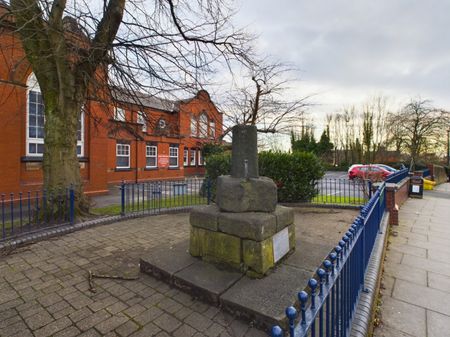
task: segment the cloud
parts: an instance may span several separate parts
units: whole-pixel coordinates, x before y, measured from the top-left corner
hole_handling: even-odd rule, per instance
[[[436,105],[450,110],[450,29],[448,29],[448,13],[450,13],[450,1],[412,1],[408,0],[394,1],[383,0],[375,1],[342,1],[337,0],[307,1],[290,0],[270,1],[242,0],[237,17],[238,24],[246,26],[260,36],[257,45],[262,53],[272,55],[278,59],[292,63],[300,70],[301,83],[298,87],[304,90],[317,90],[324,93],[315,98],[322,104],[316,109],[333,111],[345,104],[361,101],[375,92],[403,100],[412,97],[420,96],[434,101]]]

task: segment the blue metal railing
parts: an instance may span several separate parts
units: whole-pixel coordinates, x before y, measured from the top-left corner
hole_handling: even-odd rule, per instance
[[[63,189],[51,192],[44,190],[21,192],[18,193],[0,194],[0,210],[1,214],[0,223],[0,241],[16,237],[49,226],[63,224],[73,224],[75,211],[74,207],[75,195],[73,187],[63,190]]]
[[[404,169],[402,169],[388,176],[385,181],[387,183],[398,183],[407,177],[408,177],[409,173],[408,167]]]
[[[341,240],[318,269],[315,277],[311,278],[305,290],[298,293],[298,298],[300,305],[299,312],[293,306],[286,308],[286,314],[288,321],[288,333],[290,337],[323,336],[344,337],[349,336],[351,329],[351,324],[361,291],[365,291],[364,280],[366,270],[375,241],[380,230],[380,224],[386,207],[385,192],[385,182],[377,190],[365,206],[361,209],[360,213]],[[271,337],[283,337],[283,330],[278,326],[273,326],[271,333]]]
[[[209,179],[203,179],[190,178],[183,180],[170,180],[152,181],[137,183],[122,182],[120,187],[121,203],[121,215],[133,213],[160,214],[162,210],[182,210],[195,205],[210,204],[211,200],[211,183]]]
[[[423,175],[424,179],[426,177],[430,177],[431,174],[429,169],[425,169],[424,171],[423,169]]]

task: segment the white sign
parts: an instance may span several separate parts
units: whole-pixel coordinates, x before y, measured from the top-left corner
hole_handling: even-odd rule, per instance
[[[281,231],[277,233],[273,236],[273,243],[274,261],[275,263],[288,253],[289,249],[289,236],[288,229],[287,227]]]
[[[419,193],[420,191],[420,186],[416,185],[413,185],[412,188],[412,192],[415,193]]]

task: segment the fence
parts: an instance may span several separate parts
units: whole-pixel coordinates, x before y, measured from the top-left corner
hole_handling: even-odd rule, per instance
[[[1,194],[0,198],[1,226],[0,241],[16,237],[27,232],[31,232],[46,227],[61,224],[74,223],[74,190],[70,188],[54,192],[49,192],[45,190],[36,191],[20,192],[18,194],[10,193],[9,195]]]
[[[353,180],[345,179],[324,178],[316,182],[316,189],[317,195],[311,199],[311,203],[317,204],[336,205],[344,205],[361,206],[367,203],[370,192],[370,185],[368,181],[357,179]]]
[[[408,168],[406,168],[398,171],[389,175],[386,179],[385,182],[388,183],[398,183],[404,179],[404,178],[408,177],[409,173],[409,172]]]
[[[209,180],[199,179],[192,178],[192,179],[169,181],[153,181],[138,183],[122,183],[120,188],[121,198],[121,215],[132,213],[138,213],[159,214],[163,210],[182,210],[194,205],[209,204],[211,200],[211,184]]]
[[[344,337],[348,336],[351,330],[351,324],[361,291],[364,291],[364,278],[369,259],[379,230],[382,217],[386,208],[385,193],[385,182],[377,190],[365,206],[361,209],[360,213],[342,239],[319,268],[314,278],[310,279],[307,286],[307,291],[298,292],[298,297],[300,305],[300,316],[297,309],[291,306],[286,309],[286,314],[288,321],[289,337],[324,336],[331,336]],[[274,326],[271,333],[271,337],[283,337],[283,330],[278,326]]]

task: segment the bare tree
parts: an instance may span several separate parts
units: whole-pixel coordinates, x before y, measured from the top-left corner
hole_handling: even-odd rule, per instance
[[[261,61],[253,61],[247,65],[247,75],[243,78],[244,84],[240,85],[236,90],[232,90],[227,96],[226,102],[223,105],[224,113],[228,120],[230,127],[225,129],[224,136],[230,131],[232,126],[237,124],[252,125],[256,125],[259,133],[273,133],[288,132],[296,125],[298,125],[306,110],[311,104],[308,100],[312,96],[306,96],[298,98],[288,98],[289,85],[292,81],[287,77],[294,70],[285,64],[280,62],[272,62],[266,59]]]
[[[400,126],[400,133],[403,139],[404,146],[411,158],[413,166],[418,162],[419,156],[431,148],[436,147],[445,132],[446,127],[450,121],[449,116],[449,112],[432,107],[430,101],[417,99],[407,104],[396,114],[396,118],[401,121]]]
[[[181,89],[197,88],[202,83],[218,61],[230,62],[234,59],[245,59],[248,52],[248,38],[243,32],[235,30],[230,21],[232,11],[226,0],[200,0],[196,1],[180,0],[134,0],[74,1],[69,3],[65,0],[11,0],[1,6],[1,33],[18,35],[26,56],[11,66],[11,71],[18,68],[28,68],[34,72],[41,90],[45,107],[45,145],[43,159],[44,185],[49,191],[73,184],[76,188],[78,202],[83,200],[82,187],[76,150],[78,123],[81,109],[87,98],[94,98],[109,105],[114,97],[110,88],[119,88],[131,95],[142,92],[153,95],[162,92],[172,92]],[[2,51],[18,47],[1,45]],[[135,94],[136,102],[143,96]],[[24,83],[24,78],[17,80]]]

